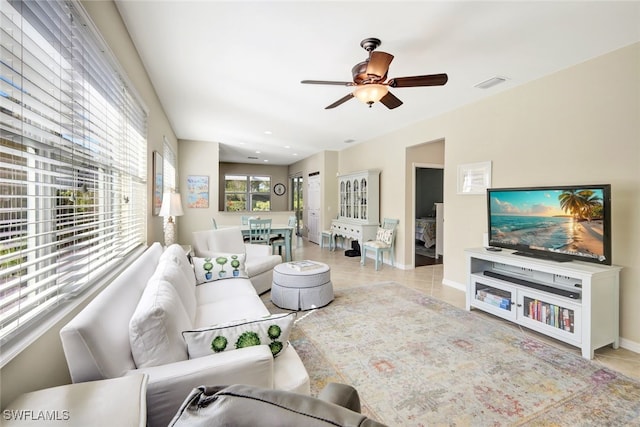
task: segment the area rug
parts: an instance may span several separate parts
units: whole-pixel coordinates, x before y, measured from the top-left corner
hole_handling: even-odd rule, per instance
[[[324,308],[300,313],[291,340],[310,374],[313,396],[328,382],[341,382],[353,385],[359,392],[365,414],[390,426],[510,426],[514,425],[551,426],[617,426],[640,425],[640,383],[570,352],[545,343],[476,312],[462,310],[395,283],[383,283],[337,291],[335,300]]]

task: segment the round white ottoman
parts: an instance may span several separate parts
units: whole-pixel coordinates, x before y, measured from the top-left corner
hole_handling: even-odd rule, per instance
[[[283,263],[274,267],[273,274],[273,281],[271,291],[271,300],[277,307],[293,310],[307,310],[325,306],[331,302],[334,298],[333,287],[330,278],[330,267],[326,264],[313,261],[318,267],[298,271],[290,265],[292,263]]]

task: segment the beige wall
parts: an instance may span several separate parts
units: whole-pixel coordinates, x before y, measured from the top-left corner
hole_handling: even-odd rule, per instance
[[[638,238],[640,227],[640,91],[640,44],[636,44],[437,117],[340,152],[340,171],[373,168],[382,168],[381,215],[407,218],[405,207],[411,206],[408,193],[399,194],[395,189],[411,183],[405,182],[410,173],[398,174],[389,172],[408,168],[403,148],[427,141],[444,140],[445,153],[444,202],[445,207],[444,282],[461,288],[466,282],[463,248],[481,246],[486,226],[486,201],[483,195],[456,195],[456,172],[458,164],[492,161],[492,186],[497,187],[572,184],[611,183],[612,190],[613,263],[622,266],[620,304],[622,345],[640,352],[640,293],[640,247]],[[397,256],[401,263],[409,264],[408,252],[398,249]],[[397,148],[387,156],[375,155],[390,145]]]
[[[177,141],[165,114],[116,8],[112,1],[82,1],[83,5],[108,44],[146,106],[148,114],[148,137],[147,182],[152,182],[152,151],[163,152],[163,141],[165,136],[177,154]],[[59,320],[50,328],[17,356],[4,366],[0,372],[1,394],[0,407],[3,408],[21,393],[69,383],[70,377],[59,337],[59,330],[89,301],[84,301],[79,307]],[[147,214],[147,242],[163,240],[162,217],[152,216],[149,201],[149,210]],[[147,198],[151,200],[151,185],[148,185]]]

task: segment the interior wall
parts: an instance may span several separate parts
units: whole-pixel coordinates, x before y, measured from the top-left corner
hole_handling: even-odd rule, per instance
[[[147,182],[152,183],[152,151],[163,152],[164,136],[175,149],[177,140],[141,61],[116,8],[112,1],[80,1],[83,6],[126,73],[145,105],[148,113],[147,122],[148,147],[147,162]],[[0,381],[2,392],[0,396],[0,407],[4,407],[22,393],[70,383],[70,378],[58,331],[82,308],[89,302],[88,298],[71,312],[61,317],[57,322],[0,370]],[[147,191],[148,206],[147,219],[147,242],[161,241],[163,237],[163,218],[151,214],[152,187],[149,183]]]
[[[415,214],[416,218],[420,218],[435,217],[435,203],[441,203],[443,200],[443,182],[444,176],[443,169],[425,168],[417,168],[416,171]]]
[[[409,184],[407,166],[395,156],[374,156],[387,144],[400,148],[431,140],[445,139],[444,212],[444,282],[463,289],[466,282],[465,247],[481,247],[486,225],[486,195],[458,195],[456,191],[457,165],[486,161],[492,161],[492,187],[606,183],[612,184],[613,263],[622,266],[620,296],[621,334],[623,346],[640,352],[640,291],[640,245],[638,241],[640,226],[640,81],[640,42],[627,47],[436,117],[343,151],[340,156],[340,168],[354,164],[361,169],[382,168],[382,212],[386,217],[391,212],[404,215],[411,205],[406,197],[391,197],[393,188],[403,185],[391,171],[405,168],[404,181]],[[396,254],[406,264],[406,252]]]

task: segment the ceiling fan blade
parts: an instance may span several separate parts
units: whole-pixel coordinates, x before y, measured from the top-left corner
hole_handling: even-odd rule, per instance
[[[435,86],[447,84],[448,78],[447,74],[432,74],[434,75],[429,75],[406,77],[394,78],[388,81],[388,85],[392,87],[407,87],[430,86]]]
[[[310,84],[329,85],[350,86],[354,85],[354,83],[352,82],[329,81],[318,80],[302,80],[301,83],[304,84]]]
[[[326,107],[324,108],[327,109],[331,109],[336,107],[340,105],[354,97],[355,96],[351,93],[350,93],[345,96],[337,101]]]
[[[403,102],[390,92],[386,92],[388,93],[380,99],[380,102],[385,105],[388,109],[393,109],[398,107],[402,105],[404,103]]]
[[[366,71],[367,75],[374,75],[380,78],[384,78],[388,71],[389,66],[392,61],[394,56],[385,52],[373,51],[370,56]]]

